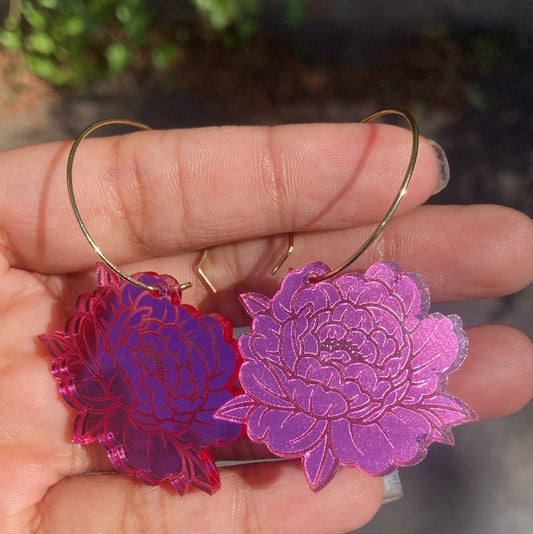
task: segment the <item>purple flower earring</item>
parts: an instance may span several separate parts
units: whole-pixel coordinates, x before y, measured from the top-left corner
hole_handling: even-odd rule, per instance
[[[172,276],[141,272],[128,277],[103,255],[89,234],[78,211],[72,187],[72,165],[79,143],[98,127],[108,124],[129,124],[145,130],[149,127],[132,121],[104,120],[89,126],[76,140],[70,152],[67,173],[68,190],[74,212],[84,234],[104,263],[96,264],[97,289],[80,296],[74,314],[68,319],[64,330],[38,336],[54,357],[52,371],[64,400],[77,410],[72,439],[74,443],[86,444],[97,441],[105,448],[112,463],[119,470],[152,485],[168,482],[182,495],[194,486],[210,494],[220,488],[220,477],[209,450],[212,446],[224,446],[239,438],[243,425],[214,418],[214,412],[239,391],[234,387],[241,359],[229,320],[219,315],[203,315],[192,306],[181,304],[181,294],[190,284],[179,284]]]
[[[419,136],[415,119],[408,113],[397,110],[384,110],[367,117],[364,123],[387,114],[399,114],[408,120],[413,134],[413,146],[409,167],[399,192],[381,223],[358,251],[335,271],[322,262],[313,262],[301,269],[292,271],[285,277],[278,292],[271,298],[258,293],[245,293],[239,297],[252,319],[251,332],[240,336],[239,344],[244,360],[239,376],[244,393],[230,400],[218,410],[216,417],[245,425],[250,440],[265,444],[274,455],[285,458],[301,458],[302,466],[312,490],[318,491],[331,481],[340,466],[356,467],[370,475],[381,476],[392,472],[398,466],[413,466],[425,457],[428,446],[435,441],[453,445],[452,427],[475,419],[475,414],[465,403],[445,392],[448,376],[458,368],[466,356],[467,342],[460,317],[453,315],[429,314],[430,297],[426,282],[417,274],[403,272],[397,263],[377,262],[364,273],[339,274],[365,251],[385,227],[406,191],[416,162]]]

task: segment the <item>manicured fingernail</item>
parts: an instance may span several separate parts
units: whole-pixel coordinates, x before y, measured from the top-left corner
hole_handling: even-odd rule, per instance
[[[450,177],[450,171],[448,161],[445,153],[441,146],[434,141],[430,141],[436,155],[438,163],[438,177],[435,189],[433,194],[436,194],[443,190],[447,185],[449,181]]]
[[[384,493],[383,498],[383,504],[391,503],[400,499],[403,497],[403,492],[401,482],[399,476],[398,471],[394,471],[393,473],[384,477],[383,478]]]

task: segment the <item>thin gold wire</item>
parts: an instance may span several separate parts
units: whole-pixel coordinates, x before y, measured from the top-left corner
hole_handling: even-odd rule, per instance
[[[287,247],[283,254],[273,267],[270,272],[273,277],[279,269],[292,253],[294,249],[294,233],[290,232],[288,235],[288,242]]]
[[[158,290],[157,286],[149,285],[135,279],[128,275],[120,269],[105,256],[90,234],[80,214],[75,198],[73,187],[73,169],[74,159],[81,142],[97,129],[104,126],[116,124],[132,126],[144,130],[152,130],[149,126],[136,121],[125,119],[105,119],[96,122],[86,127],[75,140],[70,150],[67,165],[67,188],[70,201],[74,214],[81,229],[85,237],[96,253],[108,267],[121,277],[136,286],[154,293]],[[179,285],[182,290],[191,287],[192,283],[188,282]]]
[[[202,265],[206,258],[208,253],[208,247],[202,250],[200,255],[196,261],[194,265],[194,269],[196,274],[209,291],[216,295],[217,289],[208,277],[203,269]]]
[[[382,232],[390,220],[397,208],[401,200],[406,193],[414,170],[417,159],[419,144],[419,131],[415,118],[407,111],[396,109],[385,109],[374,113],[363,119],[360,123],[367,123],[386,115],[399,115],[405,118],[409,124],[413,138],[411,154],[407,170],[402,181],[399,191],[385,215],[378,225],[369,237],[357,251],[339,266],[324,275],[318,276],[309,276],[309,282],[314,283],[328,279],[340,273],[358,259],[370,246]]]
[[[203,264],[207,257],[210,248],[204,248],[201,252],[194,265],[195,272],[206,288],[214,294],[217,294],[217,289],[207,275],[203,267]],[[288,244],[283,254],[276,262],[270,272],[270,275],[274,276],[282,265],[292,253],[294,249],[294,233],[291,232],[287,235],[288,239]]]
[[[339,266],[323,276],[309,276],[309,282],[314,283],[328,279],[340,273],[354,262],[366,251],[382,232],[392,217],[398,207],[401,200],[406,193],[414,170],[418,155],[419,141],[419,130],[415,119],[408,111],[397,109],[385,109],[374,113],[363,119],[360,123],[367,123],[386,115],[398,115],[404,117],[409,124],[412,134],[412,148],[408,167],[400,186],[398,193],[383,218],[369,237],[358,250]],[[195,264],[195,270],[197,275],[208,289],[213,293],[218,292],[201,266],[206,259],[209,249],[205,248],[202,252]],[[292,253],[294,249],[294,232],[288,233],[288,241],[287,246],[283,254],[269,273],[273,276],[285,262]]]

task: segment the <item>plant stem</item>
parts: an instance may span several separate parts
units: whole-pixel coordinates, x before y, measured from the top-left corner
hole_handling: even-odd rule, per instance
[[[13,30],[19,25],[22,13],[22,0],[10,0],[9,5],[9,10],[8,15],[5,21],[5,25],[9,30]]]

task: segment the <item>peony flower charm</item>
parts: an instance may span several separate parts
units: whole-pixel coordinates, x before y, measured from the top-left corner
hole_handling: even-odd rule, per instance
[[[240,358],[229,320],[217,315],[202,316],[193,306],[180,305],[181,291],[175,279],[150,273],[134,275],[136,279],[159,288],[157,295],[127,282],[100,263],[97,267],[97,290],[80,296],[75,312],[67,321],[65,331],[41,335],[40,338],[54,357],[52,370],[64,399],[78,411],[71,441],[84,444],[97,441],[107,449],[110,460],[117,469],[153,485],[168,481],[181,495],[195,486],[210,494],[220,487],[219,473],[208,450],[211,446],[223,446],[235,440],[241,433],[242,425],[214,419],[214,412],[236,393],[234,386]]]
[[[246,425],[248,435],[254,442],[264,442],[275,455],[288,458],[301,457],[303,469],[313,490],[318,491],[328,483],[341,465],[356,467],[369,474],[379,476],[392,472],[396,467],[416,464],[423,459],[431,442],[454,443],[450,427],[475,419],[475,414],[461,401],[444,393],[448,375],[457,369],[466,355],[467,341],[459,316],[428,315],[429,293],[423,279],[416,274],[405,273],[394,263],[383,262],[372,265],[365,274],[351,273],[315,283],[309,282],[309,276],[330,273],[330,268],[322,263],[312,263],[300,270],[290,272],[272,299],[258,293],[245,293],[240,298],[253,320],[250,334],[241,335],[239,342],[244,361],[240,371],[240,381],[245,393],[230,400],[218,410],[216,417]]]

